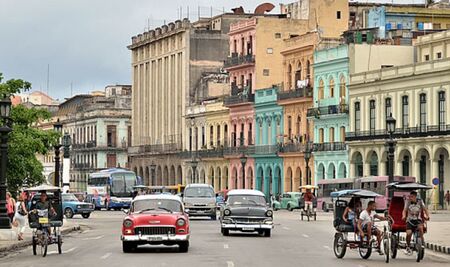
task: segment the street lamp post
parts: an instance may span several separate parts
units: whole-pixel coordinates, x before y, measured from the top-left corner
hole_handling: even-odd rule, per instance
[[[64,154],[63,155],[63,171],[62,182],[63,192],[67,192],[70,188],[70,170],[71,166],[70,155],[71,138],[70,134],[66,132],[63,137],[62,141]]]
[[[242,165],[243,171],[243,175],[242,180],[243,178],[243,185],[242,183],[243,187],[241,188],[245,188],[245,168],[247,160],[247,158],[244,153],[240,158],[241,163]]]
[[[150,166],[151,172],[151,183],[148,184],[150,185],[155,185],[155,173],[156,165],[152,162]]]
[[[394,181],[394,156],[396,143],[393,137],[394,131],[395,133],[396,122],[395,118],[392,117],[392,112],[388,118],[386,118],[386,124],[387,130],[389,134],[389,138],[386,143],[388,150],[387,157],[388,155],[388,170],[389,178],[388,183],[393,183]],[[393,191],[389,189],[389,199],[391,199],[393,195]]]
[[[193,159],[191,162],[191,166],[193,170],[193,182],[196,183],[196,170],[198,163],[197,161]]]
[[[307,185],[311,185],[311,180],[309,166],[309,161],[311,157],[310,142],[308,141],[306,145],[306,146],[305,150],[304,155],[306,166],[306,175]]]
[[[54,145],[55,157],[55,182],[54,186],[59,187],[60,185],[60,150],[62,146],[60,143],[59,137],[58,139],[57,144]],[[63,133],[62,132],[63,127],[62,123],[58,119],[56,123],[54,123],[54,130],[59,134]]]
[[[7,183],[6,178],[8,158],[8,135],[12,130],[8,125],[8,121],[10,120],[11,102],[10,97],[6,97],[0,101],[0,114],[3,124],[0,128],[0,135],[1,139],[0,148],[1,161],[0,166],[1,167],[0,172],[0,229],[11,229],[11,223],[7,214],[6,204],[6,195]]]

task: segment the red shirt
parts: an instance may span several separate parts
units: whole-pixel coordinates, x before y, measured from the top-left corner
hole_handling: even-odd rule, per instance
[[[313,194],[310,192],[306,192],[304,195],[304,201],[311,202],[314,198]]]

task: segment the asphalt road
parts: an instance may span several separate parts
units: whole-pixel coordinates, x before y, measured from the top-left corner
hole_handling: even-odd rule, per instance
[[[267,238],[249,234],[233,234],[228,237],[223,237],[220,233],[219,222],[200,219],[191,219],[191,245],[188,253],[179,253],[177,247],[153,247],[147,246],[141,247],[134,253],[126,254],[122,253],[120,237],[121,220],[124,215],[120,212],[110,212],[102,211],[96,213],[89,219],[75,218],[85,229],[80,233],[76,232],[64,237],[63,254],[59,256],[56,251],[56,246],[49,247],[49,255],[45,258],[32,255],[31,247],[18,251],[0,259],[0,266],[24,267],[37,266],[96,266],[128,266],[196,266],[222,266],[226,267],[241,266],[274,266],[278,267],[291,266],[305,266],[309,267],[330,266],[385,266],[384,257],[374,253],[369,260],[362,260],[356,250],[347,251],[345,258],[341,260],[336,259],[332,250],[334,231],[329,214],[320,215],[317,222],[300,222],[298,212],[277,211],[274,216],[276,225],[271,238]],[[448,266],[450,258],[445,256],[427,251],[425,259],[420,265],[425,266]],[[414,257],[407,257],[400,251],[399,258],[389,264],[396,266],[404,266],[417,265]]]

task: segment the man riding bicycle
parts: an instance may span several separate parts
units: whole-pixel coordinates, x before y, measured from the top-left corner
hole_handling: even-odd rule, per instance
[[[411,239],[413,232],[418,231],[420,235],[422,242],[424,242],[424,226],[423,224],[424,220],[429,220],[429,215],[428,211],[425,206],[425,205],[421,199],[417,199],[417,192],[413,191],[409,194],[408,200],[405,203],[402,215],[402,220],[406,222],[406,244],[407,242],[406,253],[411,255],[412,251],[410,247]],[[421,217],[423,213],[423,218]]]
[[[377,241],[377,248],[380,255],[383,255],[380,244],[382,239],[382,232],[375,226],[374,221],[375,218],[381,220],[386,220],[385,216],[381,216],[376,213],[376,205],[375,201],[369,201],[368,205],[366,210],[362,211],[359,217],[358,224],[358,229],[362,240],[366,234],[368,242],[370,242],[372,235],[376,235]]]
[[[312,189],[306,189],[306,193],[303,196],[303,197],[305,204],[305,211],[309,211],[308,210],[312,211],[313,207],[313,201],[315,197],[312,193],[311,190]]]
[[[35,211],[33,212],[37,212],[37,210],[48,210],[49,212],[49,214],[56,215],[56,212],[48,200],[48,197],[46,191],[41,191],[39,200],[37,201],[35,207]],[[49,234],[51,234],[51,227],[48,227]]]

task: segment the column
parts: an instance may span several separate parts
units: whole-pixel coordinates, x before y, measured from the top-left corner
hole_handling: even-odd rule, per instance
[[[277,138],[276,134],[277,130],[277,123],[275,115],[274,114],[271,118],[271,132],[272,132],[271,136],[271,140],[269,140],[269,144],[271,145],[275,145],[276,143]]]
[[[268,123],[267,118],[264,118],[263,122],[262,139],[260,143],[264,145],[264,144],[268,144],[267,139],[268,141]]]
[[[368,163],[364,162],[363,165],[363,172],[364,176],[370,176],[370,163]]]

